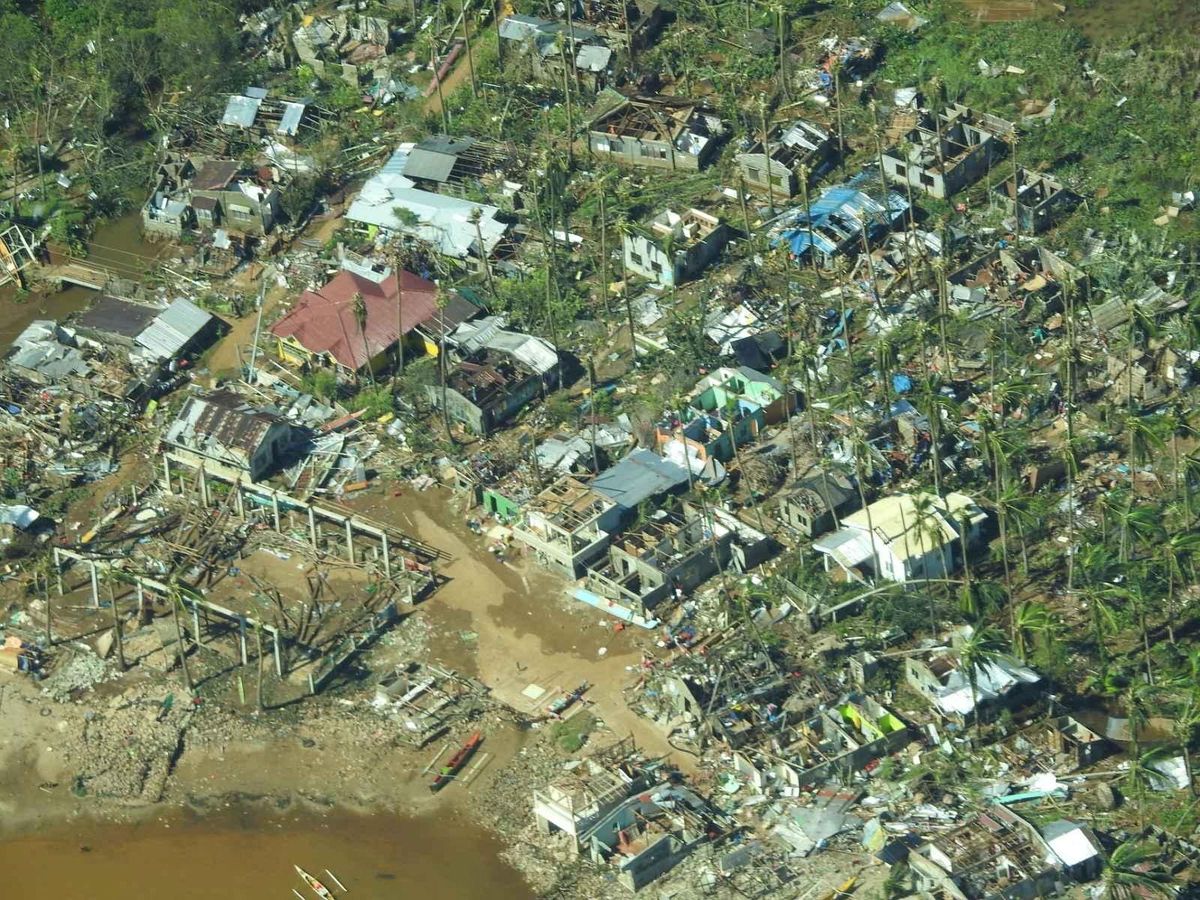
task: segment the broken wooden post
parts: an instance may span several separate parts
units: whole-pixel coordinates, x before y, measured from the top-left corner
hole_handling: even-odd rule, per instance
[[[172,493],[172,487],[170,477],[170,470],[169,457],[164,452],[163,459],[163,470],[165,487],[168,494]]]
[[[89,561],[90,567],[90,578],[92,594],[92,607],[99,608],[99,603],[98,580],[96,563],[93,561]]]
[[[197,644],[202,643],[201,638],[201,633],[199,617],[199,608],[197,602],[193,599],[191,603],[194,634],[194,639]]]
[[[239,640],[241,660],[241,665],[244,666],[248,664],[248,658],[246,632],[246,618],[240,615],[238,620],[239,630]]]
[[[281,531],[280,514],[279,510],[278,497],[277,493],[272,493],[271,497],[272,501],[273,514],[275,530],[279,533]]]
[[[273,645],[273,651],[277,676],[282,679],[284,675],[283,668],[281,646],[280,638],[278,628],[275,628],[272,633]]]
[[[355,563],[355,556],[353,542],[353,530],[351,521],[348,517],[345,521],[345,525],[347,552],[348,559],[351,563]]]
[[[314,549],[318,549],[318,537],[313,507],[310,505],[307,510],[308,516],[311,544]]]
[[[58,593],[61,598],[64,594],[64,589],[62,577],[62,565],[58,547],[53,547],[52,552]]]
[[[389,579],[391,578],[391,571],[389,545],[386,532],[381,534],[382,542],[382,551],[385,576]]]

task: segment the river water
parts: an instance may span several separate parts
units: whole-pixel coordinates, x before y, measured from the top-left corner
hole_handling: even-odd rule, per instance
[[[87,259],[126,278],[137,279],[167,250],[168,245],[142,241],[140,211],[135,210],[118,218],[98,225],[89,243]],[[4,351],[16,336],[33,321],[40,319],[58,320],[86,308],[97,294],[85,288],[72,286],[60,291],[31,293],[18,300],[15,285],[0,287],[0,352]]]
[[[516,872],[498,859],[499,844],[483,830],[451,819],[361,816],[346,812],[309,813],[272,817],[257,813],[228,813],[195,818],[160,819],[137,825],[88,824],[0,842],[0,895],[22,900],[168,900],[294,900],[293,889],[314,900],[292,868],[296,863],[334,889],[324,870],[329,868],[344,884],[353,900],[532,900],[533,895]]]

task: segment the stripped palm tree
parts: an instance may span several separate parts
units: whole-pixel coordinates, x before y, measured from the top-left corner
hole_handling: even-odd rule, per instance
[[[1160,864],[1162,852],[1152,844],[1131,840],[1118,845],[1109,856],[1102,878],[1102,893],[1105,900],[1144,900],[1148,897],[1172,897],[1176,892],[1172,877]]]
[[[352,313],[358,329],[364,352],[365,367],[369,383],[374,384],[374,378],[369,347],[365,333],[368,315],[368,310],[363,295],[357,291],[352,296],[351,307]]]

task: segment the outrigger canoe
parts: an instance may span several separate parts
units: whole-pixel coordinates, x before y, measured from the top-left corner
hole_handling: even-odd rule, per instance
[[[296,872],[312,891],[322,900],[334,900],[334,895],[325,885],[297,865],[294,865]]]
[[[469,759],[482,742],[483,738],[480,732],[476,732],[469,738],[438,772],[429,786],[431,791],[435,793],[448,784]]]
[[[555,700],[548,708],[548,713],[552,716],[558,717],[568,709],[576,702],[580,700],[589,688],[589,683],[585,680],[579,686],[569,693]]]

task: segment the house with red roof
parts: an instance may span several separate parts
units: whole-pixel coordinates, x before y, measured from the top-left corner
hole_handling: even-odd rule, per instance
[[[406,343],[421,344],[420,330],[440,315],[436,299],[436,284],[404,270],[398,278],[392,270],[376,276],[342,270],[320,289],[305,291],[291,310],[271,327],[281,357],[293,363],[337,368],[349,376],[366,370],[377,371],[395,359],[396,348],[402,337]],[[361,295],[365,317],[361,323],[355,312],[356,300]]]

